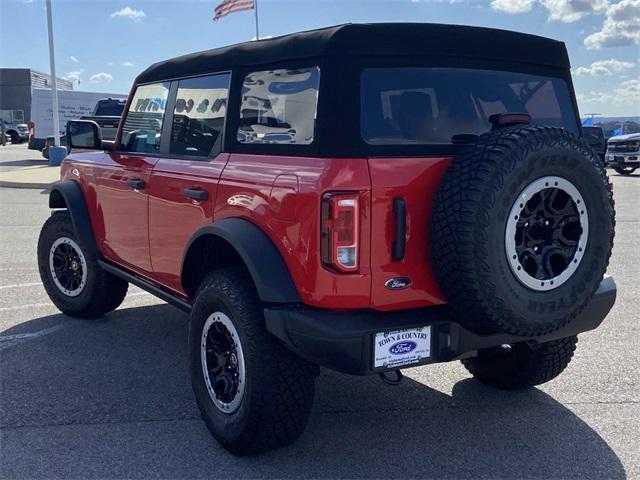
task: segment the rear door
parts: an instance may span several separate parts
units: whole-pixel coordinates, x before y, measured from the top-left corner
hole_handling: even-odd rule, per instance
[[[148,275],[151,271],[148,236],[148,192],[152,169],[158,160],[166,102],[168,97],[170,84],[165,82],[138,87],[130,104],[124,121],[120,143],[114,151],[107,152],[105,162],[94,168],[95,176],[97,208],[103,250],[109,259],[130,269]]]
[[[212,222],[218,181],[229,155],[221,152],[230,77],[229,72],[173,81],[170,106],[171,112],[163,133],[168,136],[168,151],[156,164],[151,175],[149,191],[149,246],[155,280],[178,292],[182,290],[180,282],[181,262],[189,239],[200,227]]]

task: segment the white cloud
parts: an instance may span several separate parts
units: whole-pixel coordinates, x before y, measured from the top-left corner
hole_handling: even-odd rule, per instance
[[[109,15],[112,17],[119,17],[128,18],[135,21],[139,21],[146,16],[145,12],[141,10],[135,10],[128,6],[127,6]]]
[[[626,46],[634,44],[640,44],[640,0],[621,0],[620,2],[610,5],[606,11],[606,17],[600,30],[586,37],[584,41],[585,46],[589,49],[599,49],[605,47],[611,47]]]
[[[608,0],[541,0],[542,5],[548,9],[550,14],[549,20],[554,21],[560,21],[566,23],[574,22],[589,14],[604,13],[608,6]]]
[[[601,60],[594,62],[588,67],[579,67],[573,72],[577,75],[584,75],[595,76],[610,75],[614,72],[621,72],[633,68],[636,64],[632,62],[611,59]]]
[[[625,99],[633,104],[638,105],[638,102],[640,102],[640,79],[633,79],[622,82],[618,88],[614,89],[614,93],[618,96]]]
[[[133,67],[134,65],[134,63],[132,62],[126,61],[121,63],[121,66],[128,67]]]
[[[114,77],[110,74],[105,72],[101,72],[91,76],[89,79],[90,82],[95,83],[99,83],[103,82],[108,83],[112,81]]]
[[[535,0],[491,0],[491,8],[495,10],[512,14],[529,12],[532,8]]]
[[[581,93],[577,95],[578,102],[582,111],[588,111],[594,109],[605,113],[616,111],[618,115],[622,116],[631,115],[637,115],[637,110],[636,106],[640,101],[640,79],[631,79],[623,82],[611,91],[590,91],[586,93]]]
[[[71,55],[70,58],[74,63],[79,63],[79,61],[75,56]]]
[[[73,82],[80,81],[80,76],[84,73],[84,69],[77,69],[79,70],[70,71],[66,73],[67,74],[62,77],[66,80]]]

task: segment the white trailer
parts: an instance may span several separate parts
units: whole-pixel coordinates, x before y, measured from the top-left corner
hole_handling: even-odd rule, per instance
[[[48,137],[54,136],[52,101],[52,94],[50,89],[43,89],[33,88],[31,99],[31,120],[29,124],[30,133],[29,142],[29,148],[42,150]],[[59,137],[64,138],[67,121],[91,115],[98,100],[107,98],[124,99],[128,96],[120,94],[74,91],[58,90],[58,95],[60,126]]]

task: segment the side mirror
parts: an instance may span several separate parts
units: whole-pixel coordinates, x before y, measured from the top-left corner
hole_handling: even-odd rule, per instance
[[[81,149],[102,150],[102,143],[100,127],[96,122],[85,120],[73,120],[68,122],[66,127],[67,145],[70,149]]]

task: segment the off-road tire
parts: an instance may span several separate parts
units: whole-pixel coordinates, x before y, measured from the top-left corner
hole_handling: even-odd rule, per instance
[[[128,286],[127,282],[103,270],[98,263],[96,258],[76,234],[68,211],[55,211],[43,225],[38,242],[38,261],[40,276],[45,289],[51,300],[62,313],[73,317],[91,319],[99,317],[118,308],[126,296]],[[83,290],[78,296],[71,297],[62,292],[55,282],[49,266],[49,256],[51,247],[58,238],[65,237],[72,239],[80,248],[85,259],[87,268],[87,279]]]
[[[636,168],[629,168],[625,169],[620,167],[614,167],[614,170],[619,174],[625,176],[633,174],[635,172]]]
[[[202,417],[211,433],[225,449],[236,455],[256,454],[288,445],[301,435],[309,418],[313,401],[318,367],[302,359],[284,347],[266,330],[262,306],[250,276],[243,268],[225,268],[210,273],[202,282],[196,294],[189,327],[189,357],[191,382]],[[244,357],[246,376],[244,395],[238,409],[232,413],[223,412],[212,402],[204,378],[201,357],[201,337],[206,320],[213,312],[222,312],[231,320],[239,335]]]
[[[496,130],[480,136],[476,143],[468,147],[456,158],[445,174],[437,192],[430,227],[430,254],[438,283],[459,322],[469,329],[479,333],[504,332],[524,337],[531,337],[553,332],[568,324],[588,303],[599,286],[607,267],[613,244],[615,217],[613,198],[602,163],[583,139],[561,128],[535,126],[516,126]],[[539,291],[527,287],[514,275],[505,250],[505,231],[510,210],[525,187],[545,176],[556,176],[567,180],[578,190],[588,205],[589,226],[587,242],[578,267],[565,282],[551,290]]]
[[[548,382],[558,376],[569,364],[573,356],[577,342],[577,335],[532,346],[524,342],[513,345],[508,353],[499,353],[496,348],[488,352],[480,352],[478,357],[462,360],[463,365],[475,378],[486,384],[500,389],[511,390],[516,390],[528,388]]]

